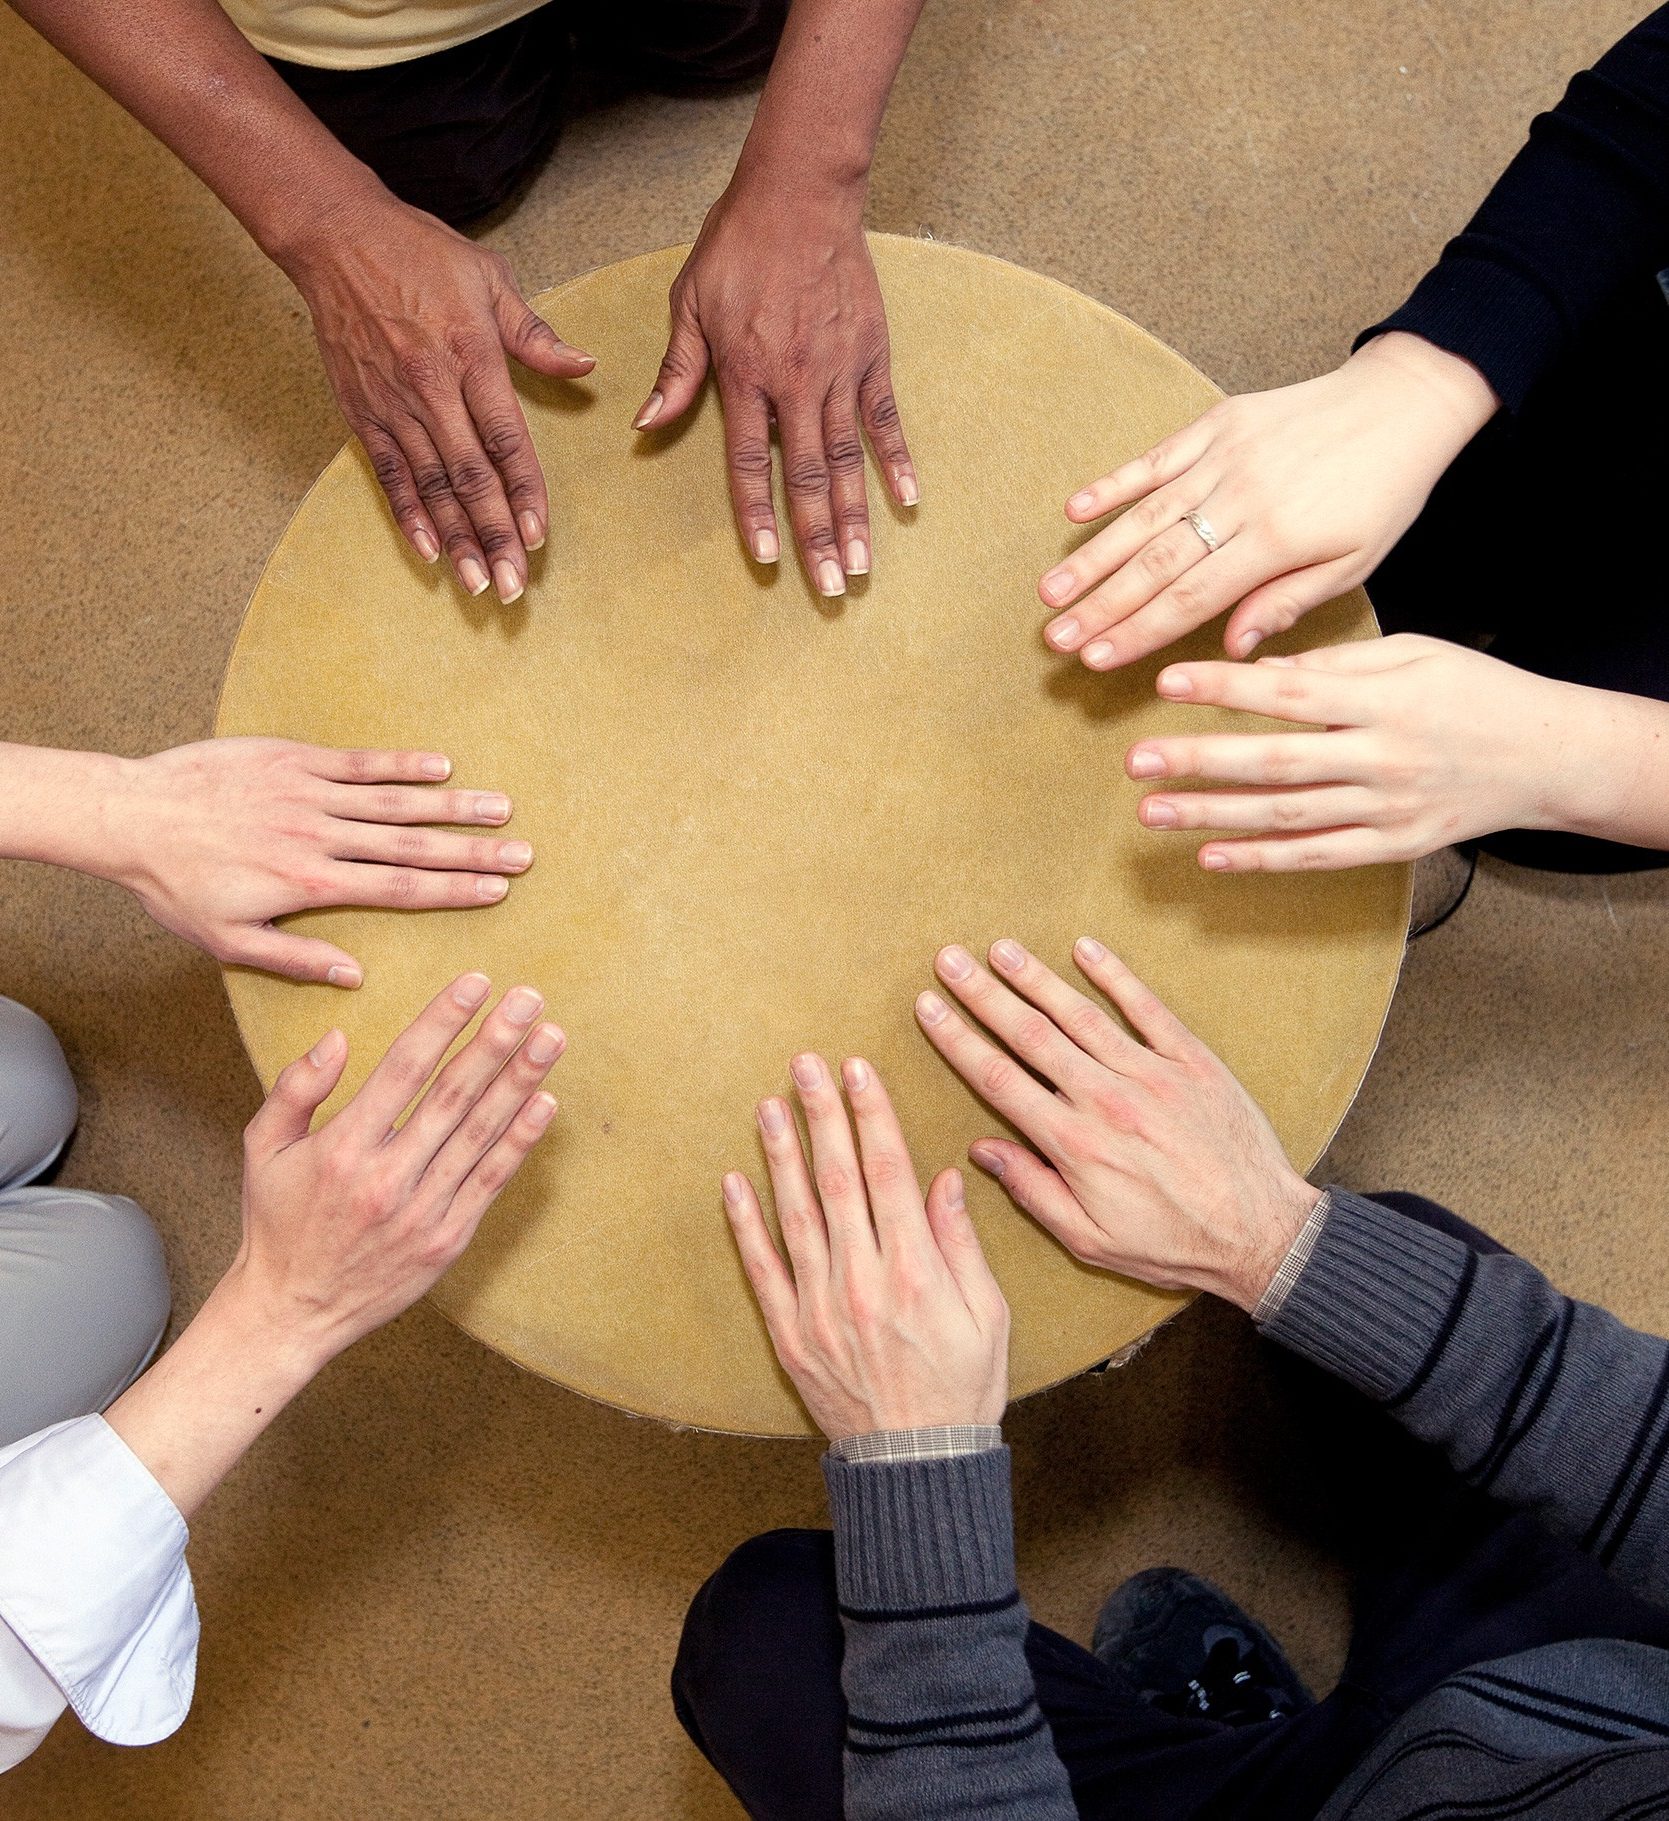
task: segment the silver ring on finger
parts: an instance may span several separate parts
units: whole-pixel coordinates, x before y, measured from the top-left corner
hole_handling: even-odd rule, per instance
[[[1183,522],[1190,526],[1199,537],[1210,552],[1216,552],[1220,546],[1220,539],[1202,513],[1197,510],[1190,510],[1183,515]]]

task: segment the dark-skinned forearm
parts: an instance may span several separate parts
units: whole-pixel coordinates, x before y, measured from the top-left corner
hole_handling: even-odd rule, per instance
[[[119,5],[87,5],[84,0],[11,0],[14,10],[167,146],[207,184],[270,257],[292,275],[341,216],[391,199],[377,177],[338,142],[249,44],[214,0],[125,0]]]
[[[779,188],[807,184],[863,193],[890,93],[925,0],[795,0],[767,83],[737,167],[738,181],[760,178]]]

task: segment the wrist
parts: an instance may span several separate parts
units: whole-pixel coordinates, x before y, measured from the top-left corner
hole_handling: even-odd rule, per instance
[[[1250,1201],[1242,1218],[1247,1240],[1220,1269],[1203,1274],[1194,1287],[1215,1295],[1249,1313],[1256,1309],[1322,1197],[1322,1192],[1293,1172]]]
[[[1536,760],[1536,784],[1527,797],[1522,826],[1595,837],[1628,839],[1631,810],[1645,783],[1646,756],[1665,735],[1665,712],[1661,704],[1621,693],[1538,678],[1534,681],[1547,691],[1554,708],[1542,719],[1525,718]]]
[[[1407,389],[1410,400],[1417,400],[1430,412],[1448,450],[1444,467],[1500,409],[1500,401],[1481,372],[1468,361],[1406,331],[1390,331],[1371,340],[1353,354],[1345,365],[1396,375]]]
[[[740,156],[724,196],[734,208],[763,210],[775,215],[789,209],[798,217],[808,212],[842,224],[860,225],[868,193],[870,151],[853,148],[843,154],[825,146],[809,157],[805,146],[778,147],[769,141],[757,143],[751,134]]]
[[[227,1354],[241,1362],[245,1371],[263,1382],[269,1394],[286,1402],[308,1384],[347,1344],[346,1338],[337,1338],[328,1325],[309,1320],[264,1282],[245,1250],[236,1258],[199,1312],[198,1322],[211,1314],[221,1343]]]
[[[332,185],[327,199],[291,193],[250,231],[265,253],[307,298],[311,287],[341,269],[356,245],[376,234],[386,221],[403,231],[413,210],[392,194],[375,174],[354,160],[354,170]]]

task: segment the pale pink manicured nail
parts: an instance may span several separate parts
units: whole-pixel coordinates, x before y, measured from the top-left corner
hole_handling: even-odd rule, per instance
[[[1005,938],[995,944],[992,951],[992,957],[997,966],[1005,971],[1016,971],[1025,961],[1025,952],[1016,942]]]
[[[867,545],[862,539],[854,537],[847,543],[844,554],[844,565],[847,575],[867,575],[870,570],[870,555]]]
[[[634,420],[633,427],[640,430],[647,428],[655,422],[664,407],[664,397],[658,389],[650,394]]]
[[[537,1066],[544,1066],[553,1062],[560,1053],[565,1039],[560,1029],[553,1025],[544,1025],[529,1041],[526,1052],[529,1061]]]
[[[741,1206],[743,1199],[743,1178],[739,1173],[729,1172],[722,1179],[722,1191],[725,1202],[733,1207]]]
[[[778,561],[780,554],[780,543],[776,532],[768,528],[760,528],[753,533],[752,547],[755,560],[762,564],[771,564]]]
[[[1069,616],[1052,623],[1047,630],[1048,639],[1059,649],[1069,649],[1080,633],[1080,624],[1075,617]]]
[[[432,779],[444,780],[450,776],[452,771],[451,761],[443,755],[429,755],[422,760],[419,768],[422,775]]]
[[[928,1023],[937,1023],[943,1020],[947,1013],[947,1007],[938,996],[930,992],[925,992],[918,996],[916,1003],[916,1009],[920,1017]]]
[[[867,1087],[871,1074],[862,1059],[850,1058],[843,1064],[842,1073],[848,1089],[853,1092],[861,1092]]]
[[[503,604],[510,604],[520,597],[524,590],[524,583],[515,566],[506,560],[500,560],[493,565],[494,586]]]
[[[327,972],[326,979],[328,983],[341,988],[350,989],[359,987],[362,983],[362,973],[357,965],[334,964]]]
[[[419,526],[413,529],[412,542],[420,555],[426,563],[433,563],[438,559],[440,552],[439,545],[433,535],[424,527]]]
[[[1159,694],[1173,698],[1183,698],[1193,694],[1193,681],[1186,674],[1176,669],[1168,669],[1160,673],[1155,685]]]
[[[543,1006],[543,998],[536,990],[525,986],[518,986],[506,995],[502,1008],[505,1017],[513,1025],[530,1025]]]
[[[1129,775],[1133,778],[1141,779],[1162,776],[1165,770],[1164,760],[1158,753],[1148,749],[1137,748],[1130,753],[1127,763]]]
[[[977,1143],[970,1148],[969,1157],[980,1167],[1000,1180],[1004,1174],[1004,1163],[1002,1155],[996,1148],[982,1143]]]
[[[817,565],[817,585],[821,594],[828,599],[845,594],[845,577],[840,564],[831,558],[825,558]]]
[[[778,1099],[770,1098],[761,1103],[758,1109],[758,1118],[763,1129],[768,1135],[777,1136],[783,1133],[787,1126],[787,1113],[783,1102]]]
[[[490,578],[483,564],[475,556],[467,555],[458,560],[456,567],[459,580],[471,597],[478,596],[487,589],[490,583]]]
[[[943,978],[954,981],[966,979],[972,974],[974,967],[971,957],[959,946],[952,945],[942,950],[938,958],[938,970]]]
[[[1093,964],[1099,964],[1107,959],[1109,951],[1101,942],[1091,936],[1081,936],[1074,945],[1081,958]]]
[[[821,1085],[823,1078],[822,1066],[818,1058],[808,1053],[794,1058],[791,1064],[791,1073],[796,1083],[803,1089],[813,1089]]]
[[[1059,569],[1045,575],[1041,585],[1043,593],[1051,600],[1064,603],[1073,591],[1074,579],[1071,570]]]
[[[529,552],[541,548],[545,540],[545,531],[542,523],[536,514],[529,510],[521,513],[517,522],[524,546]]]
[[[533,851],[531,844],[524,841],[513,841],[500,844],[497,851],[497,857],[500,864],[518,871],[523,870],[532,863]]]
[[[472,972],[455,982],[452,991],[452,998],[459,1009],[473,1009],[482,1003],[490,990],[490,980],[484,973]]]
[[[901,504],[907,507],[918,506],[921,497],[918,480],[913,471],[905,469],[899,471],[897,478],[897,496]]]
[[[1114,646],[1104,641],[1096,641],[1085,648],[1082,654],[1084,660],[1091,668],[1101,668],[1111,664],[1115,656]]]
[[[309,1060],[316,1067],[323,1067],[333,1060],[343,1039],[340,1031],[333,1029],[325,1034],[309,1052]]]
[[[501,823],[509,819],[512,809],[511,801],[504,795],[493,793],[477,794],[474,805],[474,813],[484,822]]]
[[[1230,863],[1228,855],[1219,850],[1205,848],[1200,855],[1200,863],[1203,868],[1211,870],[1226,870]]]
[[[476,889],[479,898],[488,902],[495,902],[503,899],[509,891],[508,881],[502,877],[492,876],[482,876],[477,880]]]
[[[1143,806],[1143,818],[1148,827],[1161,829],[1174,828],[1178,825],[1178,813],[1176,807],[1161,799],[1149,799]]]

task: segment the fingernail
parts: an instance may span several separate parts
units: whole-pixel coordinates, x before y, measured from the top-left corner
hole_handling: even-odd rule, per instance
[[[541,548],[545,540],[545,529],[539,517],[531,511],[523,511],[518,518],[518,526],[525,547],[529,552]]]
[[[1110,643],[1103,641],[1096,641],[1085,648],[1082,654],[1084,660],[1091,668],[1102,668],[1110,665],[1115,657],[1114,647]]]
[[[1002,939],[996,943],[992,951],[993,960],[1002,970],[1011,972],[1017,970],[1025,961],[1025,954],[1021,946],[1009,939]]]
[[[1090,491],[1083,491],[1072,496],[1067,503],[1068,512],[1086,513],[1092,510],[1095,504],[1095,496]]]
[[[861,1059],[851,1058],[842,1065],[842,1072],[847,1088],[853,1092],[862,1092],[867,1086],[871,1077],[868,1068]]]
[[[778,1099],[772,1098],[760,1103],[758,1110],[759,1122],[766,1133],[771,1136],[778,1136],[786,1130],[788,1116],[783,1102]]]
[[[743,1179],[738,1172],[726,1173],[722,1179],[722,1194],[727,1205],[734,1207],[741,1205],[743,1197]]]
[[[635,419],[633,427],[640,430],[647,428],[656,420],[664,406],[664,397],[658,389],[651,393]]]
[[[1237,642],[1237,651],[1241,657],[1249,655],[1263,639],[1265,635],[1261,632],[1253,630],[1241,635]]]
[[[845,594],[845,578],[840,564],[830,557],[820,560],[817,569],[817,584],[820,592],[824,597],[831,598]]]
[[[549,1124],[557,1109],[557,1102],[554,1096],[541,1092],[533,1097],[528,1108],[529,1117],[536,1131],[543,1131]]]
[[[526,1051],[529,1061],[538,1066],[544,1066],[554,1061],[560,1052],[563,1044],[563,1035],[559,1028],[553,1025],[544,1025],[537,1031],[529,1042]]]
[[[1072,572],[1066,569],[1058,569],[1045,575],[1042,584],[1042,591],[1049,599],[1063,603],[1073,591],[1074,579]]]
[[[862,539],[854,537],[847,543],[844,556],[844,565],[847,575],[867,575],[870,570],[870,555],[867,545]]]
[[[914,507],[920,503],[920,491],[916,475],[910,470],[902,470],[897,477],[897,495],[901,504],[907,507]]]
[[[425,563],[434,563],[439,557],[440,549],[436,539],[426,528],[418,527],[412,531],[412,542]]]
[[[473,1009],[481,1004],[490,990],[490,980],[484,973],[472,972],[455,982],[451,992],[454,1002],[460,1009]]]
[[[478,596],[488,588],[490,579],[484,565],[473,556],[465,556],[457,562],[456,567],[459,580],[470,596]]]
[[[1193,682],[1185,673],[1175,669],[1167,669],[1157,677],[1156,687],[1159,694],[1178,699],[1193,694]]]
[[[1051,624],[1047,630],[1047,635],[1051,643],[1061,649],[1070,649],[1073,643],[1080,636],[1080,624],[1075,617],[1068,616]]]
[[[326,979],[329,984],[342,988],[358,988],[362,983],[363,977],[361,969],[357,965],[335,964],[328,969]]]
[[[994,1177],[1001,1179],[1004,1174],[1005,1166],[1001,1152],[994,1147],[977,1143],[970,1148],[970,1159]]]
[[[916,1007],[918,1014],[924,1021],[935,1024],[943,1020],[947,1012],[946,1004],[936,995],[930,992],[925,992],[918,996]]]
[[[534,989],[520,985],[505,996],[502,1009],[507,1020],[514,1025],[529,1025],[539,1012],[543,1004],[542,996]]]
[[[504,899],[509,889],[508,881],[502,877],[482,876],[477,880],[476,889],[478,897],[484,901],[494,902]]]
[[[1200,863],[1203,868],[1210,870],[1226,870],[1230,864],[1228,855],[1219,850],[1205,849],[1200,853]]]
[[[485,793],[477,795],[474,802],[474,812],[479,819],[485,822],[501,823],[509,819],[512,808],[510,800],[502,794]]]
[[[520,597],[524,590],[524,582],[513,564],[502,559],[494,563],[493,570],[494,585],[502,603],[510,604]]]
[[[813,1089],[819,1086],[822,1080],[822,1069],[819,1060],[814,1056],[806,1054],[796,1057],[791,1064],[791,1073],[796,1083],[803,1089]]]
[[[523,870],[532,863],[533,855],[531,844],[524,841],[513,841],[500,844],[496,854],[500,864],[518,871]]]
[[[1143,818],[1146,825],[1152,828],[1175,828],[1178,824],[1178,812],[1172,804],[1160,799],[1149,799],[1143,806]]]
[[[1165,768],[1164,760],[1158,753],[1149,749],[1136,748],[1130,754],[1127,761],[1129,776],[1138,779],[1154,778],[1163,775]]]
[[[444,780],[451,775],[452,765],[449,759],[441,755],[429,755],[423,759],[419,768],[422,775],[429,778]]]
[[[1081,936],[1075,944],[1076,952],[1081,958],[1095,965],[1107,960],[1109,951],[1101,942],[1091,936]]]
[[[333,1061],[343,1040],[340,1031],[333,1029],[323,1036],[309,1052],[309,1061],[316,1067],[323,1067]]]
[[[753,533],[752,547],[755,560],[762,564],[771,564],[776,562],[780,555],[780,544],[776,532],[767,528],[760,528]]]
[[[963,980],[972,974],[974,965],[972,959],[964,949],[954,945],[943,949],[938,957],[940,975],[949,980]]]
[[[960,1172],[953,1169],[947,1173],[944,1195],[946,1204],[953,1212],[965,1212],[965,1185]]]

